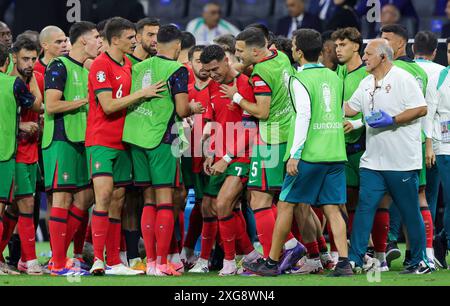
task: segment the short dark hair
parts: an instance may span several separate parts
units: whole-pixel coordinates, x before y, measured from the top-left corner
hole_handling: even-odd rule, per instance
[[[181,41],[181,49],[183,50],[190,49],[196,45],[196,41],[195,37],[192,33],[185,31],[182,32]]]
[[[407,28],[405,26],[398,24],[393,24],[391,25],[387,25],[382,27],[381,30],[382,33],[394,33],[394,34],[399,36],[404,40],[407,42],[409,37],[408,34]]]
[[[28,30],[22,33],[17,36],[16,41],[23,39],[28,39],[34,42],[36,45],[38,49],[38,54],[40,54],[42,49],[39,38],[39,32],[30,30]]]
[[[292,40],[287,38],[283,36],[277,36],[277,37],[273,39],[270,43],[270,45],[275,45],[276,49],[286,54],[289,58],[291,62],[291,64],[294,64],[295,62],[293,58],[292,51]]]
[[[415,38],[414,47],[414,53],[417,55],[432,55],[435,50],[437,49],[438,45],[438,41],[437,37],[433,32],[427,31],[421,31],[416,34]]]
[[[16,54],[20,52],[20,51],[24,49],[28,51],[35,51],[38,53],[39,53],[39,49],[36,43],[31,39],[24,37],[21,38],[16,40],[12,47],[11,51]]]
[[[265,25],[261,23],[254,23],[249,25],[243,30],[251,29],[249,28],[254,28],[258,29],[263,32],[264,35],[267,40],[271,39],[270,38],[270,32],[269,28]]]
[[[160,43],[169,43],[174,41],[177,40],[181,41],[182,39],[182,32],[175,25],[170,24],[161,26],[157,35],[157,42]]]
[[[235,54],[235,52],[236,38],[231,34],[224,34],[214,39],[214,43],[221,46],[224,50],[225,52],[229,52],[233,54]]]
[[[210,45],[205,48],[202,53],[200,57],[200,60],[202,64],[206,64],[210,63],[215,60],[219,61],[218,62],[222,61],[225,57],[226,56],[225,52],[221,46],[217,45]]]
[[[111,19],[107,19],[103,20],[96,24],[98,25],[96,26],[99,33],[101,37],[106,37],[105,29],[107,24],[110,20]]]
[[[72,45],[75,44],[80,37],[85,34],[92,31],[92,30],[96,30],[96,26],[94,23],[86,21],[80,21],[82,22],[77,22],[75,23],[70,27],[69,34],[70,41]]]
[[[0,44],[0,67],[3,67],[5,65],[6,61],[9,57],[9,51],[7,46],[1,43]]]
[[[160,26],[160,20],[156,18],[147,18],[149,17],[139,20],[136,24],[136,29],[138,33],[142,33],[143,29],[147,26]]]
[[[134,23],[128,20],[121,17],[114,17],[108,21],[105,28],[105,35],[109,44],[111,44],[112,40],[112,38],[116,37],[120,37],[122,35],[123,31],[130,30],[136,30]]]
[[[331,37],[333,41],[349,39],[348,40],[359,45],[360,52],[363,46],[363,39],[361,33],[356,28],[352,27],[348,27],[346,28],[340,29],[334,32]]]
[[[189,61],[192,61],[193,59],[194,53],[197,52],[203,52],[206,47],[205,45],[198,45],[196,46],[195,46],[190,49],[188,53],[188,57]]]
[[[309,29],[302,29],[295,32],[295,36],[294,38],[297,50],[301,50],[303,52],[305,59],[309,62],[314,62],[318,61],[318,60],[323,48],[323,43],[322,38],[320,33],[315,30]]]
[[[248,47],[249,46],[260,48],[264,48],[266,45],[266,39],[263,32],[259,29],[255,28],[248,28],[240,33],[236,38],[236,41],[244,41]]]

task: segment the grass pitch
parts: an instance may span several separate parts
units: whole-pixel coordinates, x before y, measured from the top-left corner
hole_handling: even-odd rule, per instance
[[[394,262],[391,272],[382,273],[379,277],[376,275],[358,275],[348,278],[327,278],[326,273],[323,275],[308,275],[304,276],[290,275],[285,275],[273,278],[236,276],[230,277],[219,277],[215,271],[208,274],[198,275],[186,274],[180,277],[166,277],[162,278],[158,277],[143,276],[129,277],[85,277],[77,278],[65,277],[37,276],[33,277],[24,275],[18,276],[0,276],[0,287],[5,286],[184,286],[240,286],[244,287],[255,286],[450,286],[450,271],[441,270],[431,274],[421,276],[415,275],[403,276],[398,273],[403,270],[402,263],[404,259],[399,259]],[[38,255],[49,250],[49,243],[37,243],[37,252]],[[44,262],[47,258],[41,257],[39,261]],[[403,244],[399,248],[404,249]]]

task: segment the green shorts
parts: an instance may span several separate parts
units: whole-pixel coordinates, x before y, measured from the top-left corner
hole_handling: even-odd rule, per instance
[[[227,177],[232,176],[240,177],[243,184],[244,185],[247,183],[249,170],[249,164],[245,163],[232,163],[223,174],[215,176],[210,176],[207,184],[204,190],[204,196],[214,197],[213,198],[217,197],[219,193],[221,188]]]
[[[16,163],[16,172],[15,176],[16,180],[15,194],[15,198],[18,199],[30,197],[34,197],[36,190],[36,186],[38,174],[38,164],[36,163],[32,164]]]
[[[285,162],[283,160],[287,148],[287,144],[274,145],[255,145],[253,148],[253,156],[250,165],[250,171],[248,185],[248,189],[265,192],[272,191],[280,191],[283,185],[286,172]]]
[[[15,173],[16,163],[14,157],[8,161],[0,161],[0,203],[4,203],[8,204],[12,203],[14,199],[15,181]]]
[[[193,188],[195,193],[195,197],[198,201],[199,200],[203,199],[204,195],[204,191],[209,182],[209,179],[210,177],[203,173],[193,173],[194,180],[194,184]]]
[[[71,191],[88,187],[90,185],[87,166],[86,150],[83,145],[62,141],[53,141],[51,145],[43,151],[45,186],[47,191]]]
[[[419,177],[419,186],[421,187],[426,186],[427,183],[426,178],[426,168],[427,170],[426,163],[426,145],[424,142],[422,145],[423,162],[423,166],[420,172]]]
[[[102,176],[110,176],[113,178],[114,186],[119,187],[126,186],[132,184],[133,175],[132,174],[132,164],[130,154],[128,151],[115,149],[101,146],[86,147],[88,158],[88,168],[91,179]]]
[[[179,188],[182,184],[182,179],[180,167],[180,158],[174,156],[172,153],[171,145],[165,144],[160,144],[159,146],[153,149],[145,149],[134,146],[131,147],[131,153],[136,186],[151,186],[154,188]]]
[[[345,165],[346,183],[348,187],[352,187],[357,188],[360,186],[360,178],[359,174],[360,162],[361,158],[364,153],[364,151],[360,151],[360,152],[354,154],[348,155],[348,160],[346,164]]]
[[[192,161],[192,157],[181,157],[181,168],[183,183],[186,189],[189,189],[194,188],[195,180],[195,175],[193,172]]]

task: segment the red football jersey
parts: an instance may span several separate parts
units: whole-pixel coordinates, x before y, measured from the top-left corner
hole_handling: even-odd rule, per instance
[[[125,149],[122,139],[124,124],[127,112],[127,109],[108,115],[105,114],[100,103],[97,99],[97,95],[102,92],[108,91],[112,92],[113,99],[119,99],[130,94],[132,81],[131,74],[131,70],[132,64],[128,58],[124,55],[124,64],[120,65],[105,52],[98,57],[92,64],[89,74],[89,110],[87,122],[86,141],[85,143],[86,147],[95,146],[102,146],[120,150]]]
[[[39,131],[32,135],[19,131],[18,140],[16,159],[16,163],[32,164],[36,163],[40,157],[38,155]],[[34,122],[39,124],[39,114],[28,109],[21,108],[20,117],[20,122]],[[43,96],[44,93],[44,76],[40,73],[35,71],[34,74],[38,84],[40,92]],[[29,83],[27,86],[29,90]],[[41,130],[44,127],[40,127]]]
[[[188,69],[189,77],[188,81],[188,85],[192,85],[195,84],[196,80],[195,81],[195,76],[193,71],[189,64],[185,64],[184,66]]]
[[[202,150],[201,139],[203,134],[203,130],[206,123],[206,121],[212,121],[212,109],[210,103],[209,87],[207,85],[204,89],[199,89],[194,83],[189,85],[188,89],[189,93],[189,101],[200,102],[205,109],[206,109],[205,113],[201,114],[194,115],[194,121],[193,126],[191,132],[191,152],[193,160],[193,173],[201,173],[202,169],[202,160],[203,162],[202,154]]]
[[[217,127],[213,127],[214,133],[213,137],[214,144],[213,148],[215,152],[216,160],[217,161],[230,152],[235,158],[233,162],[250,163],[250,139],[253,139],[256,132],[256,124],[252,121],[249,122],[250,116],[243,111],[239,106],[227,98],[222,98],[223,94],[220,91],[220,84],[212,80],[209,86],[211,98],[211,104],[213,111],[213,119],[216,123]],[[253,93],[253,89],[249,82],[249,78],[241,73],[236,79],[236,84],[239,92],[245,100],[255,103],[256,101]],[[227,85],[233,87],[234,81]]]
[[[45,70],[46,72],[47,65],[45,65],[42,61],[40,57],[36,62],[34,66],[34,71],[39,73],[43,75],[45,75]]]

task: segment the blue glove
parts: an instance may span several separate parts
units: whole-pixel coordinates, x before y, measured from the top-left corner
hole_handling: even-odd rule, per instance
[[[382,110],[378,111],[380,112],[373,113],[371,117],[366,117],[366,121],[370,127],[375,128],[385,128],[391,126],[395,124],[394,119],[394,118],[386,113]]]

